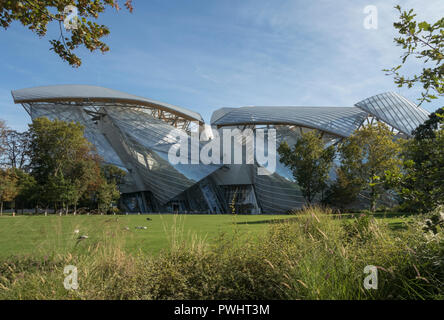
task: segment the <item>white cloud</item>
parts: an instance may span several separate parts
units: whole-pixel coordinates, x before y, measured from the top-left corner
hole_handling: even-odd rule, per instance
[[[397,91],[413,99],[419,95],[417,90],[397,89],[390,78],[385,76],[381,70],[399,64],[401,52],[401,48],[395,46],[393,39],[396,34],[392,24],[398,19],[398,12],[394,9],[395,1],[380,0],[371,2],[363,1],[318,1],[309,3],[304,1],[276,1],[263,3],[249,2],[241,8],[240,15],[256,26],[265,27],[265,32],[279,35],[281,41],[288,44],[277,47],[275,51],[281,49],[286,51],[286,57],[301,56],[304,61],[310,56],[316,58],[310,63],[310,69],[301,80],[298,72],[288,67],[282,67],[277,60],[272,63],[276,69],[272,70],[280,75],[270,74],[270,78],[280,78],[280,96],[295,97],[291,93],[292,89],[300,88],[296,81],[303,81],[304,100],[315,104],[334,103],[349,105],[370,95],[390,90]],[[415,8],[419,18],[435,22],[444,10],[444,1],[411,1],[403,2],[403,9]],[[379,14],[379,25],[377,30],[366,30],[363,26],[364,14],[362,9],[369,4],[377,6]],[[414,60],[406,69],[406,73],[420,68],[420,64]],[[300,61],[292,60],[292,64],[300,68]],[[293,79],[293,88],[289,86]],[[280,45],[276,41],[271,44]],[[431,109],[435,108],[432,104]]]

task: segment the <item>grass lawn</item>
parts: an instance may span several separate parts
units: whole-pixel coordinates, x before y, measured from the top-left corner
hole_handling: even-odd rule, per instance
[[[0,217],[0,258],[15,255],[36,255],[40,256],[70,252],[78,248],[100,242],[118,240],[129,252],[157,253],[162,249],[170,247],[173,240],[185,240],[190,242],[198,240],[206,240],[211,243],[215,241],[223,234],[229,236],[238,231],[244,241],[253,241],[256,236],[266,231],[269,224],[276,220],[291,219],[297,219],[297,216],[281,215],[242,215],[238,216],[228,215],[156,215],[90,216],[83,215],[71,216],[24,216],[18,215],[14,217],[7,216]],[[394,215],[385,218],[382,214],[376,218],[387,220],[393,229],[400,229],[407,218]],[[73,233],[77,228],[80,235],[88,235],[88,239],[84,240],[76,246],[76,238],[79,236]],[[137,226],[146,226],[148,229],[136,229]]]
[[[336,215],[327,209],[312,207],[293,215],[189,215],[57,216],[30,216],[22,215],[0,217],[0,299],[151,299],[155,300],[174,299],[230,299],[342,299],[443,299],[442,268],[435,268],[442,260],[442,232],[436,236],[425,234],[419,219],[394,213],[374,213],[375,220],[365,218],[350,220],[361,214]],[[69,265],[75,265],[78,271],[79,290],[66,290],[64,286],[65,267]],[[370,265],[378,268],[378,290],[364,290],[365,267]],[[86,239],[78,241],[79,235],[88,235]]]

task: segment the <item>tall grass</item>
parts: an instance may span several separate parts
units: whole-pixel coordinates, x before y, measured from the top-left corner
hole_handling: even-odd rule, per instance
[[[251,242],[236,231],[232,235],[221,234],[215,244],[209,245],[205,239],[190,235],[183,235],[183,218],[177,218],[172,226],[165,225],[165,230],[169,233],[170,249],[162,251],[159,255],[129,254],[123,250],[126,231],[116,228],[107,229],[106,241],[79,244],[67,253],[41,259],[33,258],[10,258],[0,262],[0,299],[442,299],[444,274],[444,243],[442,230],[435,235],[424,232],[418,220],[408,224],[405,230],[397,232],[391,230],[382,222],[367,216],[362,216],[351,221],[319,208],[307,208],[298,218],[279,223],[271,224],[266,234]],[[63,268],[67,265],[74,265],[78,268],[79,289],[69,291],[63,288]],[[366,290],[363,285],[365,265],[377,265],[379,281],[377,290]]]

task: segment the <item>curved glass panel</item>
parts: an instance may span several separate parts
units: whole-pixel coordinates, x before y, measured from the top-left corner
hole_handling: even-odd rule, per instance
[[[366,117],[367,113],[357,108],[351,107],[243,107],[235,109],[228,108],[216,110],[212,118],[212,125],[221,126],[257,124],[292,124],[320,130],[342,137],[347,137],[361,124]]]
[[[12,91],[12,95],[15,103],[19,103],[49,101],[75,101],[99,101],[118,102],[127,101],[135,104],[139,103],[143,105],[148,105],[157,106],[175,113],[181,114],[193,120],[204,122],[200,114],[185,108],[180,107],[157,101],[134,95],[112,89],[102,87],[86,85],[56,85],[54,86],[45,86],[21,89]]]
[[[411,136],[413,130],[417,128],[421,124],[429,118],[429,113],[425,110],[406,99],[398,94],[392,92],[388,92],[370,97],[362,101],[358,102],[355,106],[367,112],[373,116],[379,119],[405,134]]]

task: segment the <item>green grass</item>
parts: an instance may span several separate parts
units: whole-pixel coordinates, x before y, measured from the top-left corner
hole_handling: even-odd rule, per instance
[[[270,224],[287,220],[298,219],[299,216],[283,215],[188,215],[155,214],[151,215],[124,215],[108,216],[76,215],[61,216],[56,215],[40,216],[21,215],[0,217],[0,258],[16,255],[35,255],[42,256],[50,254],[70,252],[76,245],[76,236],[73,231],[78,229],[81,235],[88,235],[87,243],[99,243],[105,241],[113,230],[123,230],[125,242],[123,246],[128,252],[134,253],[139,252],[157,254],[163,249],[170,248],[174,237],[178,237],[182,240],[189,241],[195,238],[206,240],[210,243],[214,243],[222,235],[232,235],[237,232],[244,241],[252,241],[265,232]],[[397,215],[390,215],[386,218],[382,215],[376,216],[387,223],[395,229],[402,229],[408,219]],[[136,229],[137,226],[147,226],[147,230]],[[353,215],[348,214],[343,216],[349,218]],[[147,221],[148,217],[152,221]]]
[[[443,287],[444,271],[442,267],[444,242],[442,230],[436,235],[424,233],[421,218],[387,215],[372,217],[361,215],[356,219],[348,215],[340,216],[319,208],[307,208],[303,213],[293,216],[263,215],[259,216],[203,215],[77,216],[21,216],[0,218],[0,299],[443,299]],[[64,267],[68,265],[75,265],[79,271],[79,289],[71,292],[63,288]],[[378,290],[363,289],[364,269],[368,265],[378,266]],[[90,237],[76,245],[75,229]],[[136,230],[135,226],[147,226],[148,230]]]
[[[233,216],[229,215],[155,215],[78,216],[22,216],[8,217],[4,216],[0,218],[0,258],[14,255],[62,253],[70,251],[76,244],[74,230],[79,229],[80,233],[90,237],[83,242],[96,242],[105,240],[109,231],[118,229],[123,230],[125,237],[125,248],[130,252],[158,253],[162,249],[169,248],[176,229],[181,231],[176,236],[190,240],[193,236],[212,242],[224,233],[229,235],[235,232],[241,233],[245,238],[254,237],[264,231],[270,220],[281,219],[288,219],[290,216],[272,215]],[[136,229],[137,226],[147,226],[147,230]],[[152,221],[147,221],[148,217]]]

